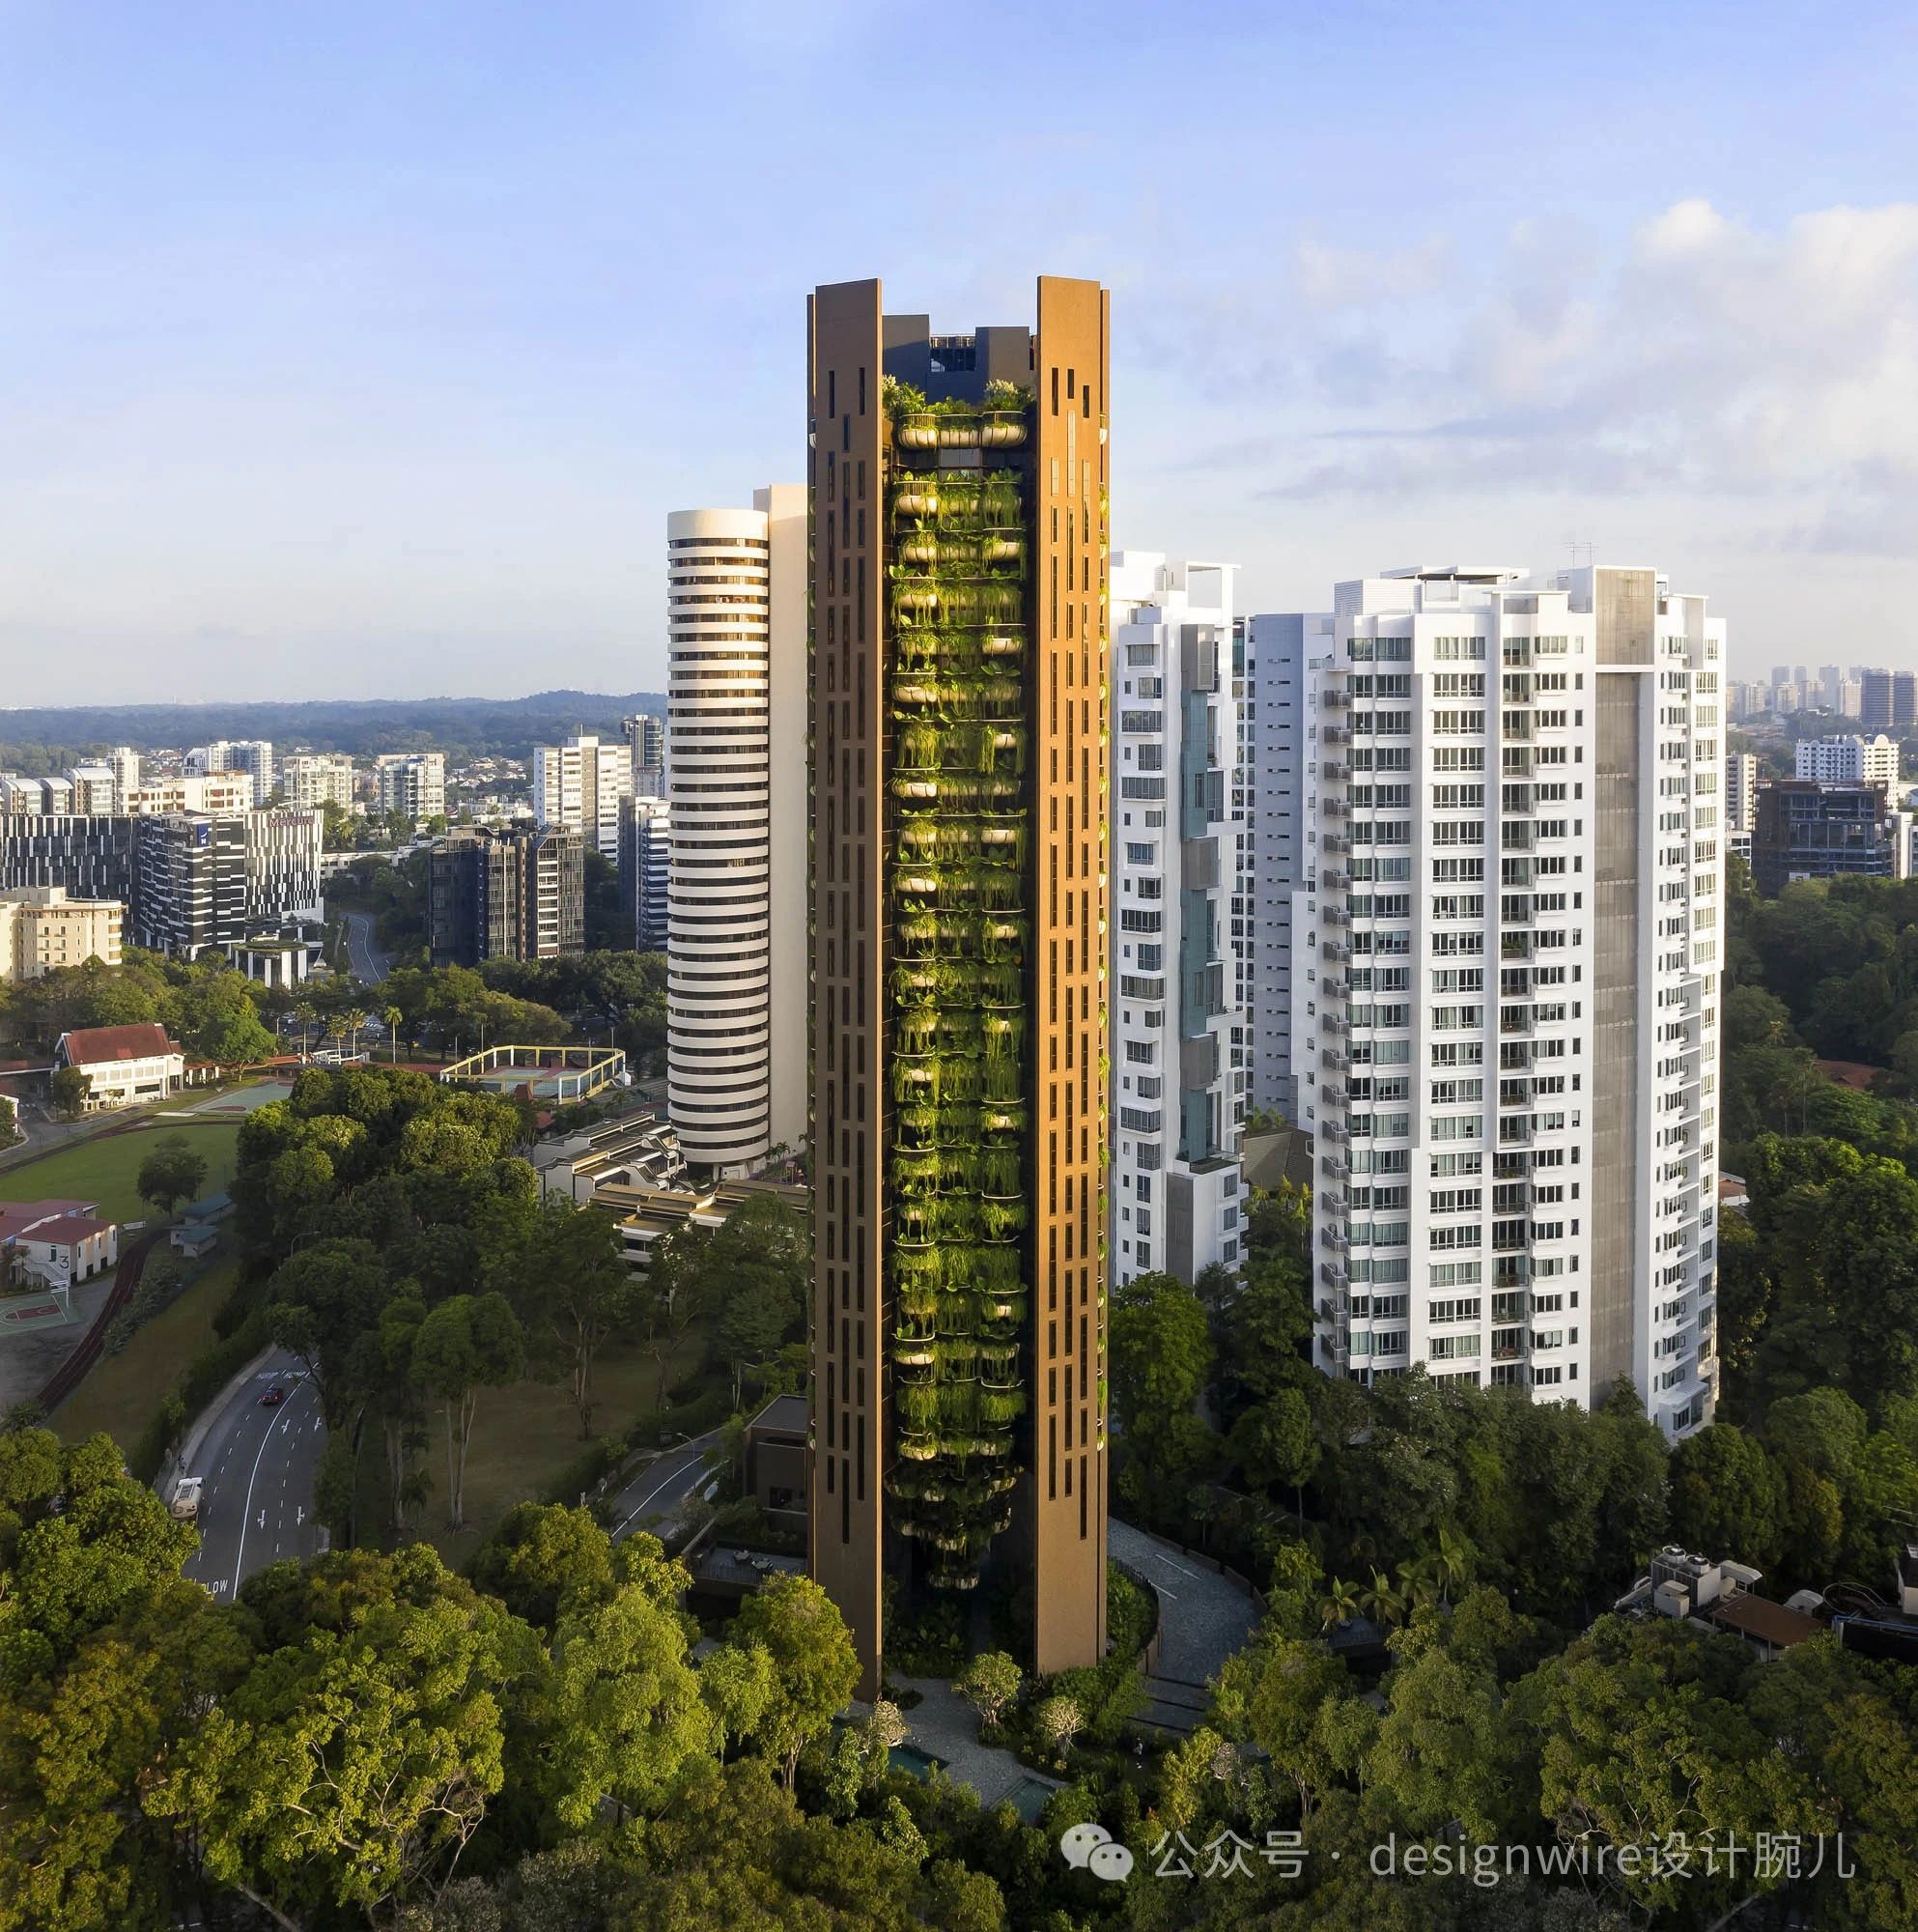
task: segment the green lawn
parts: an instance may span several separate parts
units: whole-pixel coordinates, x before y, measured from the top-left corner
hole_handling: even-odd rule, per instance
[[[104,1354],[73,1393],[54,1413],[50,1424],[63,1440],[73,1442],[103,1430],[129,1453],[190,1361],[214,1341],[213,1319],[234,1286],[238,1263],[228,1259],[212,1265],[167,1308],[138,1329],[120,1354]]]
[[[434,1543],[451,1567],[465,1564],[508,1509],[522,1500],[540,1499],[555,1477],[589,1445],[580,1439],[578,1415],[564,1386],[527,1381],[505,1390],[484,1389],[479,1401],[465,1472],[465,1529],[449,1530],[445,1518],[445,1445],[443,1409],[432,1410],[428,1449],[421,1465],[433,1477],[434,1491],[416,1516],[416,1532]],[[650,1354],[630,1344],[605,1349],[595,1366],[595,1435],[621,1433],[659,1404],[657,1364]],[[697,1368],[703,1345],[696,1333],[684,1344],[673,1364],[676,1384]]]
[[[58,1150],[27,1164],[0,1173],[0,1201],[72,1199],[96,1202],[104,1217],[123,1222],[150,1217],[154,1210],[137,1196],[134,1176],[158,1135],[179,1131],[207,1161],[208,1171],[201,1194],[223,1190],[229,1185],[235,1168],[239,1124],[231,1121],[161,1121],[130,1133],[92,1140]]]

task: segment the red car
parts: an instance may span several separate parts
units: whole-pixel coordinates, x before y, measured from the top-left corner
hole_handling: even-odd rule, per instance
[[[260,1406],[278,1406],[286,1400],[287,1392],[283,1387],[275,1385],[264,1393],[260,1400]]]

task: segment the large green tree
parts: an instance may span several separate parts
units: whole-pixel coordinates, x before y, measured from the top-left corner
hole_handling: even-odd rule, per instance
[[[480,1295],[457,1295],[429,1310],[412,1340],[411,1372],[426,1394],[442,1402],[446,1438],[448,1521],[455,1529],[464,1526],[464,1479],[467,1452],[481,1387],[505,1387],[519,1378],[524,1366],[524,1340],[520,1321],[506,1296],[496,1293]]]
[[[1124,1437],[1125,1450],[1118,1478],[1121,1492],[1162,1521],[1174,1520],[1188,1486],[1208,1471],[1218,1453],[1218,1439],[1200,1410],[1213,1361],[1213,1347],[1204,1311],[1193,1290],[1171,1275],[1147,1272],[1115,1290],[1108,1330],[1113,1411]]]
[[[193,1833],[210,1877],[258,1899],[286,1924],[340,1905],[375,1917],[451,1873],[503,1780],[505,1707],[514,1682],[536,1668],[537,1646],[527,1629],[441,1570],[430,1551],[417,1547],[385,1564],[393,1587],[347,1609],[337,1624],[311,1624],[300,1640],[263,1654],[153,1786],[148,1808]]]
[[[807,1577],[783,1573],[745,1601],[727,1637],[730,1647],[762,1653],[770,1665],[772,1693],[754,1727],[753,1741],[780,1764],[790,1788],[804,1745],[824,1732],[852,1697],[858,1682],[858,1660],[841,1613],[825,1591]]]
[[[550,1197],[537,1211],[514,1251],[495,1256],[489,1277],[509,1293],[525,1325],[531,1361],[563,1381],[578,1418],[581,1439],[589,1438],[596,1403],[593,1373],[602,1345],[632,1319],[637,1297],[613,1214],[597,1207],[578,1208],[562,1197]]]
[[[656,1575],[621,1584],[606,1602],[593,1604],[560,1617],[539,1698],[537,1721],[544,1736],[539,1782],[557,1824],[574,1832],[589,1829],[609,1810],[613,1819],[660,1809],[689,1775],[711,1772],[719,1728],[688,1652],[689,1622],[676,1607],[676,1596],[689,1580],[680,1566],[660,1564]]]
[[[157,1141],[140,1163],[134,1183],[140,1198],[152,1204],[162,1217],[169,1216],[177,1204],[193,1200],[204,1181],[208,1171],[207,1159],[192,1147],[183,1134],[170,1134]]]

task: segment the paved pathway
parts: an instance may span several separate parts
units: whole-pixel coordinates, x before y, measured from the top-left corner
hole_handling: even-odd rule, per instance
[[[1010,1751],[979,1744],[976,1710],[944,1679],[894,1679],[898,1689],[918,1690],[922,1701],[903,1714],[913,1744],[945,1763],[948,1776],[973,1790],[987,1808],[1036,1786],[1058,1788],[1058,1781],[1029,1770]]]
[[[1257,1606],[1237,1583],[1207,1567],[1203,1560],[1114,1518],[1109,1522],[1108,1547],[1110,1555],[1148,1581],[1160,1603],[1158,1675],[1186,1685],[1204,1685],[1249,1639],[1258,1620]]]

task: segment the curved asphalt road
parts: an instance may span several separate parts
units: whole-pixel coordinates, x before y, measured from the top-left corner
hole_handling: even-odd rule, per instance
[[[711,1431],[661,1455],[640,1469],[611,1502],[612,1540],[617,1541],[636,1530],[648,1529],[653,1518],[672,1519],[710,1478],[706,1456],[717,1442],[719,1431]]]
[[[373,984],[384,980],[390,970],[390,959],[377,951],[373,943],[373,922],[369,913],[348,912],[344,914],[349,959],[353,976],[362,982]]]
[[[218,1600],[231,1602],[245,1579],[277,1561],[312,1557],[327,1548],[326,1532],[312,1518],[313,1486],[326,1435],[317,1397],[296,1359],[281,1351],[232,1397],[212,1420],[186,1472],[204,1478],[199,1520],[201,1548],[183,1567],[183,1575],[203,1584]],[[614,1541],[675,1516],[712,1479],[707,1459],[719,1435],[714,1430],[658,1457],[639,1470],[610,1503]],[[287,1389],[285,1403],[262,1407],[261,1397],[273,1385]]]
[[[326,1436],[318,1400],[296,1359],[281,1352],[224,1406],[208,1430],[186,1473],[204,1478],[199,1519],[200,1549],[182,1567],[184,1577],[202,1582],[217,1600],[231,1602],[245,1578],[277,1561],[315,1555],[324,1547],[324,1532],[312,1519],[313,1483]],[[274,1384],[288,1390],[284,1404],[263,1408],[260,1397]]]

